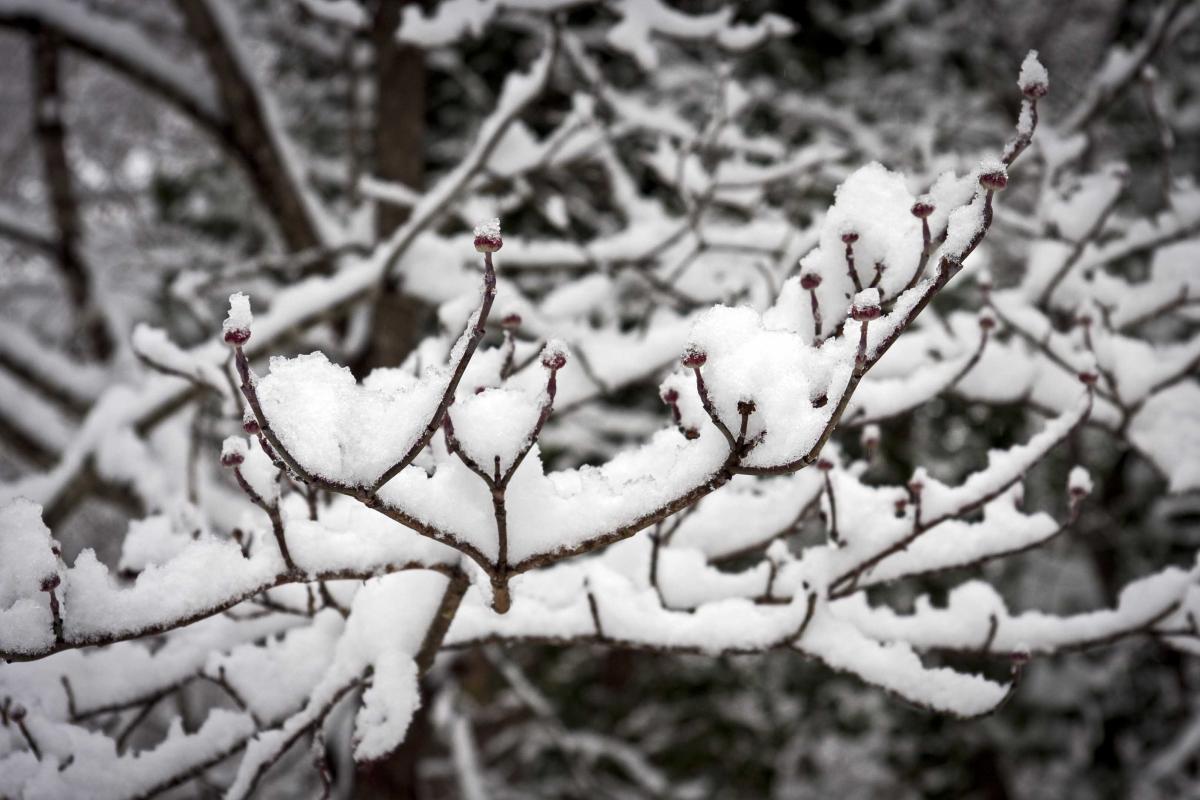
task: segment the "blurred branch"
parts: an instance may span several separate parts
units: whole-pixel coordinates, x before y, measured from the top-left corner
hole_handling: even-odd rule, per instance
[[[95,303],[95,290],[82,253],[83,223],[74,190],[71,170],[67,154],[66,133],[63,118],[65,98],[61,81],[60,39],[56,33],[41,28],[34,38],[34,66],[33,70],[35,125],[48,197],[58,234],[53,247],[53,253],[66,286],[68,296],[76,316],[75,323],[83,330],[86,350],[101,360],[105,360],[112,354],[113,342],[103,317]]]

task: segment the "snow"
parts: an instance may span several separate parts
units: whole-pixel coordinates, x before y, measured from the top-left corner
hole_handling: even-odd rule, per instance
[[[229,436],[223,441],[221,449],[221,458],[223,462],[233,465],[239,465],[243,463],[248,452],[247,440],[239,436]]]
[[[852,299],[851,306],[856,313],[879,309],[881,299],[880,290],[877,288],[867,288],[855,294]]]
[[[164,790],[174,775],[203,765],[221,755],[233,751],[254,729],[249,715],[217,709],[209,712],[200,728],[192,733],[185,733],[180,719],[170,727],[164,740],[151,750],[117,755],[114,740],[102,734],[88,732],[79,727],[47,723],[39,719],[35,722],[39,743],[45,752],[41,761],[29,762],[33,755],[22,752],[0,759],[0,791],[6,795],[34,800],[82,796],[104,800],[151,795]]]
[[[1007,169],[1003,162],[998,158],[993,156],[989,156],[980,160],[976,170],[976,175],[981,175],[998,174],[1007,180]]]
[[[984,469],[974,473],[958,487],[951,487],[932,479],[926,480],[922,498],[924,519],[931,520],[958,513],[963,509],[972,507],[1020,479],[1031,466],[1036,463],[1052,448],[1063,440],[1075,426],[1082,421],[1090,407],[1086,392],[1081,392],[1072,409],[1048,421],[1041,431],[1024,444],[1012,447],[1007,450],[993,450],[988,453],[987,465]]]
[[[356,718],[357,744],[354,751],[355,758],[361,762],[382,759],[402,743],[412,716],[420,705],[418,690],[416,665],[412,658],[399,653],[383,651],[374,662],[371,686],[363,695],[361,708]]]
[[[253,321],[249,297],[243,293],[239,292],[230,295],[228,312],[222,326],[223,332],[227,334],[234,331],[249,332]]]
[[[1186,492],[1200,488],[1200,415],[1200,384],[1193,380],[1187,380],[1156,394],[1147,400],[1130,423],[1129,434],[1131,442],[1167,476],[1169,492]]]
[[[942,358],[930,363],[922,352],[922,362],[918,368],[906,370],[895,376],[880,372],[880,368],[897,363],[898,351],[912,337],[911,333],[900,339],[884,361],[865,376],[852,397],[843,424],[861,425],[870,420],[880,421],[906,413],[942,394],[956,382],[973,355],[976,344],[955,339],[947,346]],[[970,374],[978,372],[976,367]]]
[[[16,430],[13,439],[23,436],[49,453],[56,454],[69,448],[76,433],[75,423],[71,416],[47,400],[46,395],[14,377],[13,373],[3,370],[0,374],[0,394],[8,407],[2,421]]]
[[[842,240],[843,233],[852,232],[859,236],[853,243],[855,267],[862,285],[871,284],[877,263],[885,266],[879,286],[884,295],[897,294],[909,281],[917,267],[923,245],[921,222],[909,212],[915,199],[908,189],[904,177],[874,162],[854,171],[836,190],[835,201],[822,223],[818,247],[800,260],[801,270],[818,272],[824,280],[816,291],[827,323],[835,326],[849,307],[844,297],[856,291],[847,269],[846,245]],[[797,329],[812,328],[810,322]]]
[[[944,608],[935,608],[926,597],[919,599],[912,614],[899,614],[889,608],[868,606],[865,595],[859,594],[832,604],[831,611],[872,637],[907,642],[920,649],[981,650],[990,626],[989,617],[996,616],[997,624],[988,651],[1002,653],[1025,650],[1033,654],[1050,654],[1080,641],[1101,640],[1108,636],[1145,627],[1151,621],[1164,617],[1181,599],[1191,580],[1188,571],[1171,568],[1130,583],[1121,591],[1116,608],[1063,616],[1034,611],[1011,615],[994,589],[983,581],[971,581],[952,590]]]
[[[495,467],[502,474],[507,471],[521,451],[526,448],[541,411],[541,399],[520,389],[500,388],[488,388],[481,392],[457,401],[451,410],[450,417],[453,422],[455,435],[466,455],[490,475]]]
[[[278,557],[265,550],[246,561],[238,545],[231,541],[202,537],[165,564],[147,566],[129,588],[120,588],[91,549],[84,550],[64,577],[64,628],[68,640],[81,641],[111,633],[131,633],[175,620],[186,620],[227,603],[229,599],[259,585],[271,583],[274,575],[283,570]]]
[[[265,416],[286,449],[309,471],[335,481],[351,485],[370,485],[409,450],[438,406],[450,375],[441,367],[429,367],[420,380],[401,370],[375,371],[360,385],[348,368],[332,364],[322,352],[290,358],[271,358],[269,374],[259,379],[256,387]]]
[[[309,624],[286,631],[280,638],[267,638],[264,642],[242,644],[223,654],[210,654],[203,668],[204,674],[211,678],[227,680],[239,697],[244,699],[250,712],[259,720],[282,720],[301,709],[327,668],[345,626],[341,617],[336,611],[326,609],[317,613]]]
[[[69,570],[62,571],[62,586],[57,590],[62,601],[66,642],[77,645],[103,637],[124,638],[209,616],[274,585],[284,568],[270,535],[265,531],[247,559],[237,543],[202,534],[159,563],[145,563],[131,586],[120,587],[90,549],[83,551]],[[347,499],[326,510],[320,523],[289,517],[287,524],[288,544],[299,567],[317,573],[349,572],[368,574],[419,565],[441,566],[456,563],[458,555]],[[18,597],[5,614],[6,625],[0,629],[0,652],[32,654],[53,645],[48,607],[39,585]],[[36,508],[14,511],[11,517],[36,534]],[[142,557],[131,556],[131,562],[149,561],[145,546],[136,546]],[[6,558],[2,567],[13,570],[24,562]],[[56,563],[46,548],[43,567]],[[14,579],[0,586],[18,588],[22,584]]]
[[[545,474],[537,446],[532,448],[506,490],[510,563],[517,564],[538,556],[586,546],[589,541],[634,522],[668,502],[707,483],[725,459],[725,442],[711,436],[688,442],[675,431],[662,431],[640,448],[629,451],[599,467]],[[491,559],[498,555],[490,492],[479,478],[454,461],[441,464],[431,476],[417,470],[406,470],[379,491],[381,498],[387,503],[470,544]]]
[[[713,39],[722,48],[741,50],[752,48],[767,38],[788,35],[793,29],[792,23],[782,16],[771,14],[764,15],[757,23],[733,23],[733,8],[725,8],[709,14],[691,15],[676,10],[657,0],[622,0],[614,4],[613,10],[620,16],[619,22],[608,30],[607,41],[612,47],[633,57],[643,70],[654,70],[658,64],[658,49],[651,41],[652,33],[685,40]]]
[[[1110,165],[1107,169],[1080,177],[1074,184],[1052,194],[1046,208],[1047,221],[1056,227],[1062,236],[1069,241],[1076,242],[1084,240],[1087,234],[1119,197],[1128,182],[1128,168],[1124,165]]]
[[[42,714],[66,721],[69,711],[62,680],[69,680],[77,714],[86,716],[113,705],[129,704],[155,695],[195,677],[214,652],[222,652],[245,642],[275,635],[300,625],[300,618],[292,615],[273,614],[254,619],[237,620],[221,615],[213,616],[171,634],[169,638],[156,643],[149,641],[123,642],[104,648],[66,651],[40,661],[6,665],[0,677],[0,690],[9,695],[36,698]]]
[[[861,325],[847,314],[889,307],[865,329],[871,357],[929,290],[940,259],[963,254],[984,224],[980,173],[1004,170],[994,159],[967,174],[942,173],[928,192],[933,253],[923,282],[904,293],[922,259],[922,230],[910,207],[931,172],[907,178],[874,162],[845,176],[829,213],[802,228],[768,204],[767,183],[840,177],[842,149],[821,141],[792,152],[733,123],[712,134],[713,146],[729,152],[714,169],[685,147],[702,131],[670,106],[597,84],[605,114],[591,115],[592,99],[575,100],[574,121],[541,138],[516,118],[550,79],[552,47],[525,74],[513,74],[464,158],[424,194],[391,191],[413,214],[373,255],[275,292],[246,355],[258,359],[338,305],[367,296],[386,273],[438,307],[438,320],[453,333],[477,324],[477,259],[458,232],[483,213],[509,212],[542,158],[569,169],[584,153],[608,180],[620,224],[591,218],[593,204],[538,197],[553,226],[595,226],[588,241],[510,236],[494,319],[511,312],[522,316],[515,361],[530,367],[502,378],[503,350],[485,349],[471,360],[448,413],[455,441],[481,470],[504,472],[527,452],[506,493],[513,603],[506,615],[492,611],[488,576],[462,552],[405,527],[351,496],[322,497],[315,521],[254,438],[230,437],[221,451],[265,503],[278,505],[297,572],[285,571],[267,519],[230,485],[201,475],[196,509],[164,474],[180,443],[162,452],[140,432],[193,390],[159,376],[103,394],[78,432],[62,424],[47,439],[64,450],[58,469],[2,489],[53,501],[89,469],[146,497],[150,516],[129,525],[115,577],[91,550],[62,566],[36,506],[18,501],[0,513],[0,654],[45,659],[0,670],[0,696],[28,694],[49,755],[41,765],[21,752],[0,757],[0,794],[104,795],[114,763],[140,788],[167,774],[160,761],[208,758],[247,744],[232,796],[248,793],[259,770],[356,692],[355,757],[382,759],[402,741],[419,702],[416,658],[451,571],[465,569],[473,582],[446,637],[451,646],[490,640],[606,640],[614,645],[718,654],[788,647],[936,711],[972,717],[995,709],[1007,688],[974,675],[922,665],[918,650],[1052,651],[1161,620],[1183,596],[1195,605],[1194,575],[1170,570],[1128,587],[1116,608],[1084,615],[1009,614],[996,591],[974,581],[955,590],[946,609],[921,599],[911,614],[870,606],[863,588],[977,563],[1045,543],[1064,528],[1051,515],[1021,511],[1022,479],[1085,419],[1120,433],[1130,404],[1129,439],[1183,492],[1200,486],[1193,442],[1200,389],[1192,377],[1200,342],[1137,338],[1124,329],[1195,286],[1195,207],[1184,202],[1153,220],[1112,219],[1102,239],[1086,247],[1045,310],[1029,303],[1116,199],[1124,182],[1117,168],[1073,180],[1047,180],[1039,208],[1010,217],[1034,242],[1013,244],[1033,277],[1013,289],[999,262],[991,301],[1006,320],[968,373],[989,308],[975,312],[978,281],[941,310],[930,308],[859,386],[843,420],[878,441],[876,424],[954,390],[968,400],[1020,404],[1055,416],[1028,443],[988,454],[987,464],[953,487],[920,470],[920,509],[903,485],[878,485],[871,465],[850,461],[833,440],[821,454],[833,467],[768,478],[730,474],[725,428],[736,436],[745,416],[748,470],[799,466],[820,439],[851,378]],[[361,381],[320,353],[274,359],[264,377],[251,377],[274,431],[307,470],[349,487],[368,487],[411,448],[434,415],[469,337],[428,337],[401,367],[377,370]],[[379,493],[378,508],[487,561],[499,558],[494,496],[439,437]],[[58,678],[69,677],[81,708],[145,698],[201,676],[226,682],[248,702],[247,714],[216,713],[190,737],[174,728],[159,749],[119,760],[111,739],[70,724]],[[610,45],[655,70],[654,38],[736,50],[791,29],[780,17],[735,24],[732,11],[689,16],[658,1],[613,3]],[[429,15],[408,7],[397,38],[427,45],[479,34],[502,12],[566,6],[556,0],[449,0]],[[608,139],[610,116],[616,136],[645,138],[645,164],[669,184],[712,197],[733,213],[691,229],[664,203],[644,197]],[[180,348],[158,329],[138,327],[133,350],[156,364],[225,392],[224,347]],[[730,302],[698,313],[651,307],[635,326],[624,302],[700,245],[709,248],[672,279],[681,294]],[[682,425],[701,433],[689,441],[654,408],[619,417],[594,400],[660,377],[662,389],[677,392]],[[607,461],[550,471],[556,441],[575,444],[589,435]],[[66,648],[117,641],[103,648],[57,653],[43,579],[59,576]],[[555,430],[539,446],[530,436],[548,402],[546,368],[571,352],[557,376]],[[1059,331],[1059,313],[1085,307],[1110,313],[1116,330]],[[1073,372],[1091,363],[1113,376],[1119,397],[1087,398]],[[303,160],[286,138],[271,95],[259,86],[278,147],[299,182]],[[812,543],[806,513],[831,515],[836,496],[840,546]],[[685,347],[705,353],[702,374],[718,426],[700,404],[694,372],[677,367]],[[810,294],[791,271],[801,253],[802,274],[819,274],[823,335],[814,336]],[[759,88],[728,83],[727,112],[750,108],[765,97]],[[1116,272],[1146,249],[1155,249],[1149,280],[1131,283]],[[248,333],[253,321],[247,296],[237,293],[223,329]],[[108,378],[58,378],[87,405]],[[317,579],[351,612],[309,610]],[[350,4],[306,2],[354,27],[362,12]],[[477,192],[481,172],[513,182],[512,197]],[[1080,145],[1063,139],[1046,147],[1047,162],[1061,165]],[[1032,52],[1022,67],[1021,85],[1049,80]],[[1075,466],[1067,482],[1072,495],[1092,489],[1091,475]],[[294,611],[256,616],[255,597]],[[32,364],[42,345],[5,346]],[[474,228],[475,236],[500,237],[498,218]],[[51,355],[43,378],[72,365]],[[78,763],[60,772],[63,754],[77,751]],[[1027,105],[1017,129],[1033,124]],[[180,438],[182,419],[163,434]]]
[[[832,669],[853,673],[872,685],[880,686],[906,699],[937,711],[961,717],[979,716],[993,711],[1006,697],[1007,688],[979,676],[965,674],[946,668],[925,668],[907,643],[892,641],[880,642],[865,635],[854,625],[846,624],[829,611],[817,611],[805,636],[798,644],[799,649],[812,654]]]
[[[363,693],[363,704],[355,718],[355,758],[363,761],[379,759],[401,744],[413,713],[419,705],[414,659],[448,582],[436,573],[418,571],[390,575],[367,582],[357,594],[329,665],[310,692],[305,706],[273,729],[257,734],[247,747],[228,797],[243,798],[251,792],[259,770],[265,768],[287,748],[290,738],[319,722],[348,690],[364,680],[369,668],[373,684]]]
[[[41,508],[28,500],[16,500],[0,508],[0,610],[9,609],[20,600],[28,598],[43,598],[42,589],[43,583],[58,576],[60,571],[58,556],[54,555],[58,545],[41,519]]]
[[[796,636],[807,614],[807,600],[801,595],[788,604],[779,606],[757,606],[747,599],[739,597],[709,602],[690,613],[665,610],[652,589],[635,590],[627,581],[609,570],[597,569],[588,574],[588,583],[594,591],[600,624],[606,638],[635,645],[694,649],[710,655],[743,650],[768,649],[786,644]]]
[[[961,258],[966,249],[983,227],[983,200],[978,198],[973,203],[952,210],[948,218],[944,242],[931,259],[935,263],[939,262],[943,256]]]
[[[191,532],[178,530],[172,519],[163,513],[138,520],[131,521],[127,532],[122,542],[121,555],[118,567],[121,572],[138,573],[153,564],[163,564],[179,554],[192,540]]]
[[[0,320],[0,356],[7,362],[18,366],[24,373],[35,376],[39,385],[52,387],[73,402],[93,403],[109,379],[105,371],[96,365],[74,360],[57,349],[52,348],[24,328],[5,320]]]
[[[1026,87],[1038,85],[1049,88],[1049,77],[1047,69],[1041,64],[1037,50],[1030,50],[1025,57],[1021,65],[1018,81],[1018,85],[1023,91]]]
[[[139,323],[133,330],[131,344],[135,353],[149,363],[152,367],[195,380],[224,395],[228,395],[228,386],[219,368],[187,352],[171,341],[164,330]],[[247,318],[245,326],[237,329],[248,330],[249,322]],[[248,318],[249,313],[247,302],[246,314]]]
[[[473,234],[476,238],[482,237],[491,238],[501,238],[500,220],[497,218],[492,218],[482,222],[475,226]]]
[[[925,533],[903,550],[885,559],[859,582],[862,586],[895,580],[900,577],[929,573],[962,566],[1039,545],[1060,532],[1061,526],[1046,513],[1027,515],[1019,510],[1014,501],[1019,495],[1019,489],[1011,490],[984,506],[981,522],[948,520]]]
[[[280,492],[279,471],[272,460],[263,450],[258,439],[253,437],[247,440],[239,437],[230,437],[241,441],[244,459],[239,468],[241,475],[260,498],[269,504],[277,503]]]
[[[1073,494],[1080,494],[1087,495],[1092,493],[1094,489],[1094,484],[1091,475],[1085,467],[1076,464],[1071,470],[1068,477],[1068,490]]]
[[[741,597],[757,597],[765,595],[770,572],[769,565],[764,561],[743,572],[723,572],[709,565],[703,553],[697,550],[677,548],[667,548],[660,552],[658,570],[659,587],[664,606],[674,609],[698,608],[705,604]]]
[[[809,347],[798,334],[770,328],[776,317],[761,317],[750,308],[717,307],[703,314],[693,326],[689,346],[707,354],[704,376],[716,412],[727,427],[736,432],[740,423],[739,402],[754,402],[754,411],[748,419],[747,440],[753,440],[765,431],[765,436],[745,460],[750,466],[768,466],[800,458],[815,445],[852,370],[856,343],[851,336],[829,339],[818,348]],[[812,402],[824,394],[829,401],[817,409]],[[680,395],[691,403],[696,390],[690,389]],[[701,429],[718,435],[706,421]]]
[[[722,490],[703,499],[692,512],[681,517],[670,541],[670,547],[693,548],[703,553],[710,561],[718,561],[742,550],[761,545],[793,523],[804,509],[814,501],[822,489],[822,482],[817,470],[803,470],[791,475],[768,479],[757,479],[738,475]]]

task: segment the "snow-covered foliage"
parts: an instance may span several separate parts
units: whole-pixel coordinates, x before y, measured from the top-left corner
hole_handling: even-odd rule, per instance
[[[28,332],[0,330],[0,374],[4,428],[48,458],[0,486],[0,761],[0,797],[150,797],[201,781],[243,798],[265,784],[346,792],[347,762],[383,762],[429,717],[443,733],[460,794],[482,797],[491,778],[453,662],[464,649],[483,653],[569,761],[612,760],[642,793],[665,797],[667,780],[639,751],[611,737],[562,729],[549,702],[497,645],[525,643],[719,656],[777,651],[810,660],[933,714],[975,719],[1023,693],[1022,674],[1047,656],[1143,636],[1196,653],[1200,573],[1195,551],[1174,555],[1089,607],[1036,609],[1005,594],[995,562],[1058,544],[1111,484],[1080,444],[1096,436],[1152,468],[1170,496],[1200,491],[1199,188],[1167,171],[1157,212],[1130,198],[1130,168],[1089,162],[1093,122],[1194,12],[1152,18],[1142,46],[1116,54],[1088,91],[1041,119],[1052,82],[1036,51],[989,79],[1007,87],[1018,116],[979,147],[931,136],[918,163],[902,171],[864,120],[820,109],[730,64],[794,30],[782,16],[681,12],[661,2],[442,2],[427,15],[408,5],[390,23],[350,0],[301,2],[316,52],[345,38],[353,63],[364,34],[388,24],[385,40],[422,50],[440,68],[470,72],[458,51],[499,31],[522,38],[522,63],[490,90],[484,116],[456,129],[424,190],[360,172],[359,151],[333,166],[299,125],[310,85],[289,85],[272,13],[221,0],[179,0],[180,35],[204,57],[180,61],[149,36],[157,12],[120,14],[74,0],[0,0],[0,21],[43,27],[164,99],[247,167],[285,257],[174,275],[169,292],[202,332],[137,324],[119,307],[103,312],[116,348],[105,369],[77,365]],[[1020,411],[1022,435],[978,449],[966,465],[894,455],[906,420],[939,402]],[[370,326],[382,325],[377,297],[398,287],[436,310],[438,331],[417,341],[400,364],[366,364]],[[116,553],[94,542],[65,558],[56,527],[88,493],[137,505]],[[820,120],[802,134],[754,122],[756,110],[787,111],[791,99]],[[1032,504],[1036,476],[1066,458],[1062,476]],[[943,572],[955,577],[940,603],[921,593]],[[384,231],[379,221],[399,207],[404,218]],[[50,234],[0,221],[26,238]],[[311,744],[314,764],[289,761]]]

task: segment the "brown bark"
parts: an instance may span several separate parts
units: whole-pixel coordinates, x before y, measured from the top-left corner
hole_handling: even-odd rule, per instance
[[[375,107],[374,124],[370,133],[373,175],[381,179],[420,190],[424,175],[425,97],[426,70],[421,49],[397,43],[395,35],[405,0],[370,0],[368,6],[371,22],[369,34],[373,56],[371,76]],[[388,280],[380,289],[373,311],[374,317],[370,342],[355,366],[360,373],[376,367],[398,365],[428,332],[434,318],[432,307],[405,293],[401,284]],[[380,203],[376,221],[376,234],[381,241],[409,219],[408,209]]]
[[[58,37],[51,31],[39,29],[34,38],[34,62],[35,126],[48,198],[58,235],[50,245],[63,280],[69,300],[76,316],[76,327],[81,334],[82,348],[86,354],[104,360],[111,355],[113,342],[102,315],[95,303],[91,277],[82,254],[83,224],[76,199],[66,148],[66,133],[63,115],[65,100],[61,78],[61,61]]]

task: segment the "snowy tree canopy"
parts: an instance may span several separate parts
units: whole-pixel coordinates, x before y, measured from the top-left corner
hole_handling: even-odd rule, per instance
[[[805,35],[785,13],[720,7],[693,14],[656,0],[589,2],[448,0],[432,5],[306,0],[284,10],[233,0],[178,0],[161,8],[67,0],[0,0],[0,26],[27,50],[47,215],[0,207],[14,273],[52,261],[64,287],[56,318],[31,299],[0,323],[0,428],[8,451],[0,504],[0,797],[139,797],[206,791],[237,798],[273,792],[350,796],[370,765],[393,763],[413,731],[437,727],[457,797],[503,796],[499,753],[478,740],[486,703],[460,672],[479,653],[521,709],[572,765],[611,761],[637,796],[705,796],[712,786],[671,784],[639,749],[606,734],[569,730],[510,654],[531,647],[724,657],[773,653],[811,662],[924,713],[971,721],[1046,689],[1022,681],[1056,656],[1131,640],[1195,657],[1200,590],[1195,541],[1137,557],[1106,597],[1044,607],[1012,579],[1032,553],[1054,565],[1094,519],[1119,526],[1112,451],[1132,462],[1159,519],[1200,491],[1200,191],[1171,126],[1196,127],[1195,68],[1167,79],[1152,66],[1178,42],[1195,47],[1196,8],[1167,1],[1081,85],[1049,75],[1050,47],[980,67],[1003,115],[957,84],[919,86],[916,67],[899,97],[918,124],[876,122],[865,86],[831,74],[826,96],[790,86],[768,59]],[[1111,159],[1106,113],[1127,92],[1146,94],[1160,173]],[[110,141],[79,87],[114,85],[160,105],[153,128]],[[424,81],[426,66],[461,94],[427,142],[395,139],[427,123],[396,105],[397,80]],[[1157,753],[1141,789],[1170,793],[1200,749],[1195,723]],[[889,30],[920,11],[904,1],[817,24],[846,36]],[[110,535],[76,529],[90,503],[127,511]],[[124,166],[64,140],[97,130]],[[1014,412],[1001,437],[981,421]],[[572,766],[576,784],[607,780]],[[153,181],[136,164],[158,158]]]

